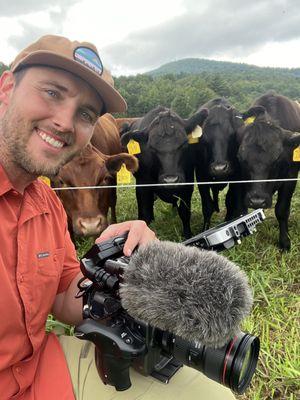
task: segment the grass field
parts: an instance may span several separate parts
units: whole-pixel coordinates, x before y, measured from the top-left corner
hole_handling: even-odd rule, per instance
[[[247,274],[254,293],[254,306],[250,317],[244,322],[242,329],[260,337],[261,343],[261,352],[257,371],[251,386],[245,395],[238,397],[243,400],[300,400],[300,258],[300,188],[299,184],[293,198],[290,221],[290,234],[292,242],[292,247],[289,253],[281,253],[277,247],[278,233],[277,223],[273,210],[266,210],[266,219],[263,223],[258,225],[257,233],[244,239],[241,244],[223,253],[228,258],[239,265]],[[157,200],[155,204],[155,222],[150,225],[159,238],[177,242],[182,241],[181,232],[181,221],[170,205]],[[117,214],[119,222],[137,217],[136,203],[134,189],[121,187],[118,191],[118,199]],[[198,193],[195,189],[192,204],[192,226],[193,234],[199,233],[202,222],[201,206]],[[83,255],[93,243],[88,240],[81,240],[79,244],[78,255]],[[224,206],[222,206],[222,212],[213,216],[212,227],[224,220]],[[224,203],[222,198],[220,204]]]

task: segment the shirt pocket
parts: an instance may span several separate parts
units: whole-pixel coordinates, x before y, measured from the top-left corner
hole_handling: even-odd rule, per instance
[[[42,252],[37,255],[37,267],[36,269],[38,274],[47,276],[52,277],[50,276],[56,277],[60,275],[62,271],[63,267],[65,253],[65,249],[63,248],[58,248],[60,249],[56,249],[52,252]]]

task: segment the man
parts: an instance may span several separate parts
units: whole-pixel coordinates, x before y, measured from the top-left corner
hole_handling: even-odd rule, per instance
[[[228,390],[208,380],[203,376],[186,368],[174,378],[174,383],[165,386],[133,373],[133,388],[118,394],[114,388],[104,386],[96,374],[92,345],[73,338],[61,337],[61,345],[54,334],[45,335],[45,324],[48,313],[52,312],[57,319],[67,324],[76,324],[82,320],[82,302],[74,297],[81,274],[75,251],[69,236],[65,213],[56,195],[43,183],[35,179],[40,175],[52,175],[87,144],[91,137],[93,126],[99,116],[106,112],[123,112],[126,108],[126,102],[113,87],[110,75],[103,67],[96,48],[90,43],[72,42],[62,37],[48,35],[41,38],[21,52],[13,62],[9,71],[5,71],[0,78],[0,211],[1,215],[0,292],[1,335],[0,358],[0,399],[44,400],[61,399],[131,399],[136,398],[145,399],[163,396],[167,399],[176,396],[181,399],[208,398],[225,400],[234,398]],[[156,235],[141,221],[129,221],[111,226],[100,236],[100,241],[115,236],[129,229],[129,234],[123,252],[128,256],[136,246],[154,239]]]

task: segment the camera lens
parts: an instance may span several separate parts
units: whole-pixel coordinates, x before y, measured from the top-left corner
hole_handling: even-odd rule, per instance
[[[229,348],[226,358],[229,362],[224,363],[223,376],[223,384],[230,387],[231,389],[240,394],[244,393],[244,392],[249,385],[256,368],[259,351],[259,338],[246,334],[241,333],[232,340],[232,344]]]
[[[250,383],[256,368],[259,352],[259,339],[252,335],[241,332],[220,348],[210,348],[201,344],[193,345],[176,336],[172,341],[172,346],[169,339],[169,352],[178,360],[186,365],[198,370],[205,374],[209,378],[228,387],[236,393],[241,394],[246,390]]]
[[[247,375],[248,369],[249,371],[249,367],[251,364],[251,362],[252,348],[250,347],[247,352],[243,361],[242,364],[239,380],[239,384],[241,384],[244,380]]]

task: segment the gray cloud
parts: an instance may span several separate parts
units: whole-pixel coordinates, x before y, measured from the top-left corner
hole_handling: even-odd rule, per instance
[[[50,7],[59,6],[63,8],[68,8],[72,5],[78,2],[80,0],[51,0],[51,2],[48,0],[22,0],[8,1],[0,0],[0,13],[1,17],[14,17],[31,13],[33,12],[44,11],[50,8]]]
[[[215,57],[219,55],[236,56],[246,56],[269,42],[281,42],[300,38],[300,17],[298,0],[257,0],[250,3],[243,0],[214,0],[203,2],[196,0],[184,0],[183,4],[185,8],[185,13],[153,28],[130,34],[123,42],[116,43],[105,48],[105,59],[113,66],[133,69],[152,68],[172,60],[188,57]]]
[[[16,35],[9,37],[8,42],[11,46],[18,50],[20,50],[24,48],[29,44],[33,42],[39,38],[41,36],[46,33],[45,29],[37,27],[27,23],[23,22],[24,23],[21,23],[23,29],[23,33],[20,37]]]
[[[51,4],[51,8],[49,8],[49,1],[43,3],[41,0],[31,0],[26,3],[26,7],[24,7],[20,4],[17,12],[24,15],[25,9],[31,12],[46,11],[49,13],[50,21],[50,25],[42,27],[27,23],[20,18],[20,24],[23,31],[21,35],[12,35],[7,40],[9,45],[10,45],[18,51],[26,47],[28,44],[33,42],[41,36],[50,32],[53,34],[59,34],[63,29],[63,25],[68,11],[70,7],[80,0],[52,0]],[[14,10],[12,7],[10,11]]]

